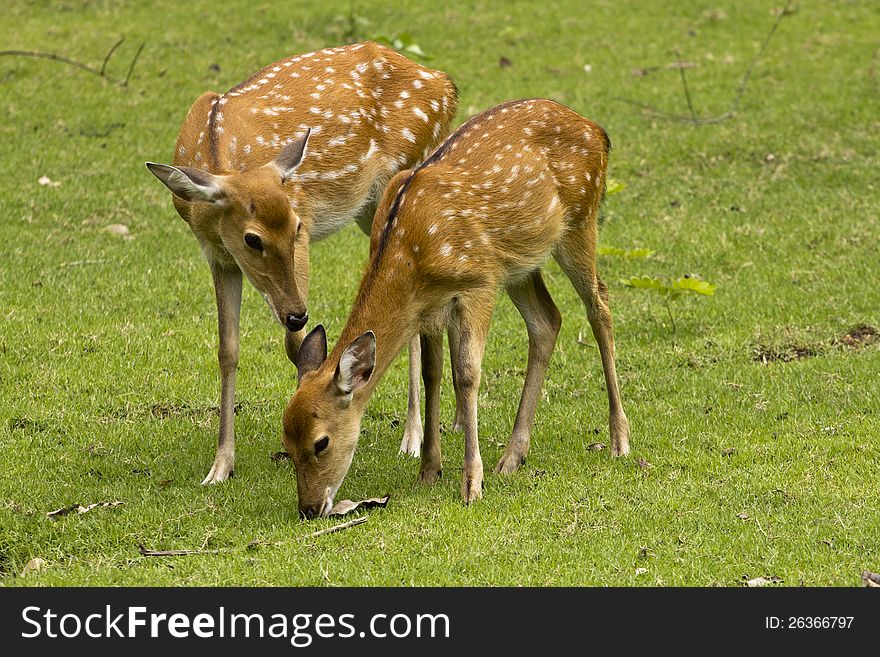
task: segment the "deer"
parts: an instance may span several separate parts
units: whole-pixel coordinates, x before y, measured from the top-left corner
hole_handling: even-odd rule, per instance
[[[468,120],[418,166],[395,175],[386,188],[373,220],[369,260],[347,321],[329,357],[325,329],[319,324],[304,338],[296,362],[299,384],[283,412],[283,444],[295,465],[299,511],[306,519],[327,515],[352,461],[368,401],[392,360],[414,335],[419,335],[425,393],[424,434],[418,479],[429,486],[441,476],[439,408],[444,326],[454,335],[458,351],[452,359],[464,433],[464,458],[461,497],[467,506],[482,497],[483,466],[478,443],[477,399],[484,349],[498,291],[504,288],[525,322],[528,336],[527,370],[511,437],[494,471],[505,474],[514,472],[525,462],[541,389],[561,325],[561,315],[542,280],[541,265],[552,255],[580,296],[600,352],[608,398],[611,454],[618,457],[629,453],[629,423],[622,407],[616,371],[614,339],[607,287],[597,273],[598,210],[603,197],[611,142],[601,127],[560,104],[543,98],[503,103]]]
[[[225,93],[205,92],[192,104],[179,132],[172,165],[149,162],[145,166],[171,191],[174,208],[195,235],[212,273],[218,317],[220,388],[219,431],[214,463],[201,484],[217,484],[234,475],[234,401],[239,352],[239,325],[243,274],[266,300],[274,318],[285,328],[285,352],[295,362],[308,322],[309,246],[354,222],[369,236],[372,216],[386,184],[394,175],[419,163],[446,137],[457,108],[457,89],[448,74],[422,66],[373,41],[290,56],[265,67]],[[419,411],[419,339],[411,341],[409,413],[400,451],[417,456],[422,438]]]

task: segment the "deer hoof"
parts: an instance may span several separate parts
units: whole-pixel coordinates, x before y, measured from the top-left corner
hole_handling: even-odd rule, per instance
[[[201,483],[201,485],[211,485],[221,483],[234,476],[233,460],[218,459],[213,465],[205,479]]]
[[[483,477],[482,467],[478,468],[480,469],[469,472],[465,469],[462,485],[462,498],[466,506],[482,498]]]
[[[400,447],[400,453],[414,457],[419,457],[422,440],[422,432],[420,428],[418,430],[412,429],[408,426],[406,427]]]
[[[517,471],[525,462],[525,456],[517,453],[504,453],[495,468],[495,472],[501,474],[509,474]]]
[[[432,486],[442,477],[442,469],[439,467],[422,467],[419,474],[419,479],[422,484]]]

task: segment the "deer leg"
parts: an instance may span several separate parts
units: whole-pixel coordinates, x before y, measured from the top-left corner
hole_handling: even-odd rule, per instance
[[[462,486],[461,490],[463,501],[468,504],[482,497],[483,467],[479,449],[478,434],[478,416],[477,409],[482,360],[484,353],[487,335],[494,303],[494,294],[459,301],[459,350],[455,363],[457,385],[461,394],[465,445]]]
[[[561,325],[561,316],[545,286],[540,272],[536,271],[524,281],[507,289],[509,296],[525,321],[528,334],[529,348],[525,380],[511,438],[495,469],[499,473],[515,472],[525,461],[530,447],[530,437],[542,386]]]
[[[457,362],[460,342],[459,327],[459,323],[457,318],[454,314],[448,325],[448,334],[450,358],[452,366],[452,380],[456,403],[452,431],[461,431],[463,428],[463,423],[462,400],[457,381],[457,376],[455,364]]]
[[[607,302],[607,288],[596,273],[595,260],[596,230],[593,224],[589,231],[571,230],[555,253],[557,260],[576,289],[586,308],[589,321],[600,352],[609,404],[609,419],[611,450],[612,457],[629,454],[629,424],[621,403],[616,370],[612,317]]]
[[[420,401],[419,397],[421,352],[420,335],[415,335],[409,342],[409,385],[408,402],[406,423],[400,449],[402,453],[418,458],[420,452],[423,435],[420,413]]]
[[[242,290],[242,274],[239,268],[224,268],[217,264],[211,264],[211,270],[214,283],[218,313],[218,333],[219,339],[218,356],[221,382],[218,444],[214,462],[208,474],[202,482],[202,485],[220,483],[233,476],[235,455],[234,422],[235,389],[239,350],[239,325]]]
[[[443,345],[442,332],[431,335],[420,335],[421,347],[422,375],[425,387],[425,424],[424,439],[420,469],[420,480],[426,484],[434,484],[441,475],[441,453],[439,419],[440,392],[443,366]]]

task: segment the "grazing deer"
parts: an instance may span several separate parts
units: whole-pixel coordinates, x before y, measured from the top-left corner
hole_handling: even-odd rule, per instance
[[[239,322],[243,273],[264,297],[276,319],[286,328],[285,346],[289,359],[294,360],[306,331],[310,241],[319,240],[356,220],[366,234],[383,188],[396,173],[421,161],[446,136],[457,105],[457,90],[448,75],[419,65],[390,49],[371,42],[296,55],[269,65],[223,95],[206,91],[190,109],[178,136],[173,165],[146,163],[150,171],[172,191],[174,207],[194,232],[212,271],[218,312],[221,389],[219,436],[215,462],[202,484],[222,482],[234,473],[234,393],[239,352]],[[407,426],[401,450],[417,454],[421,440],[418,393],[418,340],[414,340],[410,379],[417,383],[410,396]]]
[[[512,435],[495,471],[513,472],[525,461],[540,391],[562,320],[541,278],[540,267],[548,256],[553,255],[580,295],[600,351],[610,408],[611,454],[624,456],[629,450],[629,426],[619,398],[608,291],[596,272],[597,214],[604,190],[610,141],[602,128],[553,101],[538,99],[509,102],[477,115],[458,129],[419,167],[397,174],[387,186],[372,226],[370,259],[348,320],[329,358],[324,328],[319,325],[304,339],[297,360],[300,385],[285,409],[283,421],[284,446],[295,462],[300,512],[307,517],[326,515],[351,463],[367,401],[392,360],[414,334],[421,333],[422,374],[425,386],[425,429],[419,478],[430,485],[441,475],[441,457],[438,413],[442,358],[442,328],[449,322],[459,348],[453,363],[465,436],[464,472],[461,493],[466,504],[482,497],[483,469],[477,437],[477,398],[484,348],[498,288],[504,287],[526,323],[529,341],[527,372]]]

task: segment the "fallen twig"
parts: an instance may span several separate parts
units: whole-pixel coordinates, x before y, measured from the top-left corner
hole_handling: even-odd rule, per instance
[[[696,68],[700,66],[699,64],[691,62],[679,61],[660,66],[653,66],[641,68],[635,68],[630,71],[632,75],[640,77],[645,76],[648,74],[666,70],[673,70],[681,68]]]
[[[143,543],[139,543],[138,546],[141,555],[147,557],[187,556],[189,555],[210,554],[217,554],[221,552],[221,549],[206,550],[202,549],[194,550],[181,549],[173,550],[151,550],[144,547]]]
[[[262,546],[274,547],[284,544],[279,542],[270,542],[258,540],[253,540],[243,547],[232,547],[212,549],[188,549],[154,550],[146,548],[142,542],[138,544],[139,553],[145,557],[169,557],[199,555],[214,555],[242,550],[251,551],[255,550]],[[324,535],[341,531],[367,522],[368,516],[363,516],[320,530],[301,538],[310,539]]]
[[[677,60],[680,64],[678,68],[690,114],[692,121],[697,120],[690,93],[687,85],[685,73],[685,67],[681,63],[681,56],[679,51],[676,51],[676,56]]]
[[[340,524],[317,531],[307,536],[308,539],[315,538],[327,534],[338,532],[367,522],[368,518],[367,516],[362,516]]]
[[[707,125],[723,122],[733,117],[739,109],[740,102],[757,62],[766,49],[782,20],[790,14],[789,10],[792,0],[788,0],[783,8],[779,13],[764,40],[754,55],[745,71],[728,110],[722,114],[708,117],[700,117],[695,115],[684,73],[684,63],[679,60],[679,65],[674,67],[680,71],[684,92],[690,111],[690,115],[682,115],[665,112],[648,104],[626,98],[618,97],[615,100],[640,108],[653,117],[677,121],[694,125]],[[641,69],[646,71],[650,69]]]
[[[102,78],[120,87],[127,87],[133,73],[134,68],[145,45],[145,41],[141,43],[133,56],[125,78],[119,78],[109,75],[106,71],[110,58],[124,41],[126,37],[122,37],[109,49],[104,58],[100,69],[71,58],[54,53],[30,50],[6,50],[0,51],[0,56],[15,56],[47,59],[51,61],[55,61],[75,67]]]
[[[82,260],[66,262],[60,264],[59,267],[69,267],[86,265],[93,264],[102,264],[107,262],[107,259],[89,259],[87,260]]]
[[[84,505],[77,503],[48,512],[46,515],[50,520],[56,520],[62,517],[75,512],[80,515],[88,512],[95,508],[104,507],[108,507],[113,508],[124,504],[124,502],[118,501],[106,501]]]

